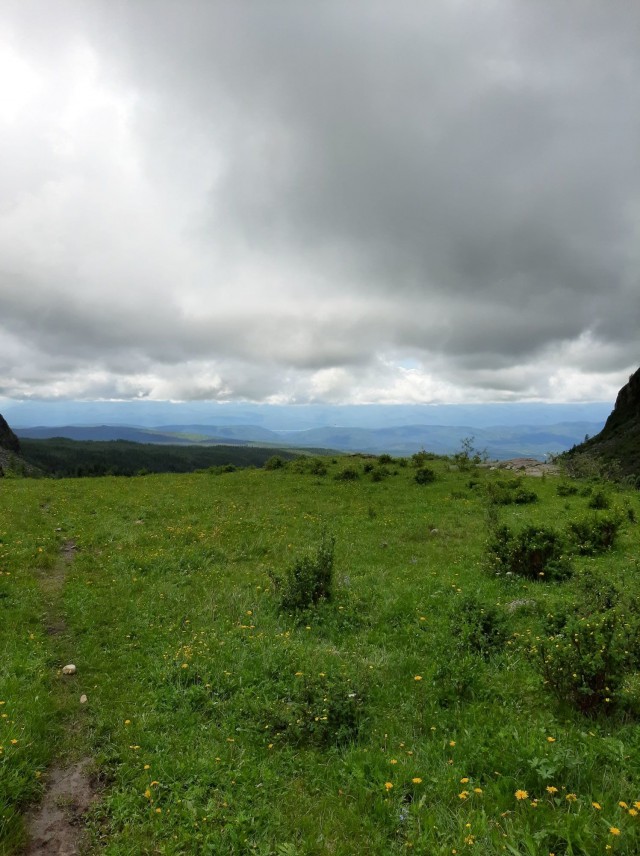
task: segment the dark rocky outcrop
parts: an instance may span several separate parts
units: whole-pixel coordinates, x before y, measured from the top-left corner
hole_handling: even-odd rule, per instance
[[[0,448],[19,454],[20,452],[20,444],[18,438],[11,429],[4,418],[0,414]]]
[[[602,431],[597,435],[572,449],[565,457],[570,462],[584,461],[587,457],[601,461],[615,475],[632,476],[640,481],[640,368],[629,379],[628,383],[620,389],[613,411],[608,418]]]

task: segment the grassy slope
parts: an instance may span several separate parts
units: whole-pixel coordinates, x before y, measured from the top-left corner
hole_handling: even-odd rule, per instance
[[[0,853],[11,853],[21,840],[20,810],[37,795],[55,750],[63,757],[94,756],[105,788],[91,819],[94,850],[108,854],[366,854],[480,852],[484,854],[601,853],[636,854],[640,849],[640,822],[617,804],[640,799],[640,737],[636,726],[621,719],[587,720],[559,706],[544,692],[531,648],[544,614],[573,596],[575,580],[547,586],[489,574],[484,567],[485,509],[479,491],[467,488],[469,477],[437,461],[438,481],[420,488],[408,468],[382,481],[342,482],[279,470],[120,479],[5,481],[0,487],[0,702]],[[270,577],[320,538],[323,527],[336,536],[337,597],[300,622],[277,612]],[[512,634],[503,652],[488,660],[454,651],[452,641],[460,599],[473,592],[506,612]],[[504,520],[562,522],[587,506],[585,497],[557,498],[553,479],[533,482],[542,500],[535,506],[504,508]],[[324,708],[343,711],[352,692],[364,718],[358,740],[339,747],[321,741]],[[601,558],[577,560],[625,583],[629,567],[637,567],[638,529],[628,524],[618,548]],[[60,545],[71,539],[79,546],[58,603],[42,584],[58,565]],[[45,634],[46,614],[53,609],[65,617],[67,630],[53,638]],[[533,599],[538,606],[508,615],[504,605],[519,598]],[[59,668],[70,660],[78,666],[77,678],[61,679]],[[516,789],[526,789],[537,805],[514,799]]]

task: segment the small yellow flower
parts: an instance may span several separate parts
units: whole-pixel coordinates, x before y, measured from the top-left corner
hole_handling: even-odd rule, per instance
[[[420,681],[422,680],[422,676],[420,675],[415,675],[414,677],[414,681]]]
[[[397,759],[390,759],[390,764],[394,765],[398,763]]]
[[[146,770],[150,769],[150,765],[149,764],[145,764],[143,768],[145,770]]]
[[[638,811],[634,808],[630,808],[628,811],[628,814],[633,817],[637,816],[638,815]]]
[[[628,807],[627,803],[623,801],[619,801],[618,805],[622,808],[627,809]]]
[[[181,668],[183,669],[187,669],[189,668],[189,664],[187,663],[182,663]]]
[[[458,795],[459,799],[464,800],[468,798],[469,794],[469,792],[465,790],[462,790]]]
[[[515,791],[515,798],[518,800],[523,800],[527,799],[529,795],[527,791],[522,789],[519,789]]]
[[[554,786],[547,786],[546,789],[549,794],[553,794],[557,793],[558,789]]]
[[[573,793],[570,793],[566,795],[565,799],[570,802],[575,802],[577,799],[577,795]]]
[[[124,722],[125,726],[127,726],[131,724],[131,720],[127,719]]]
[[[420,784],[422,783],[422,779],[419,777],[415,777],[412,779],[412,783],[415,784]]]
[[[601,810],[602,807],[601,806],[599,803],[594,801],[593,803],[592,801],[592,806],[597,810]]]
[[[620,834],[620,829],[616,827],[610,827],[609,830],[610,834],[615,836],[619,836]]]
[[[546,740],[550,743],[556,742],[556,738],[555,738],[551,736],[547,736]]]
[[[473,789],[475,794],[482,794],[483,792],[482,788],[478,787],[476,787]]]
[[[388,792],[389,791],[393,788],[393,783],[392,783],[388,781],[386,782],[385,783],[385,788]]]
[[[14,738],[15,739],[11,739],[11,741],[10,741],[12,745],[16,745],[18,742],[18,740]]]
[[[152,798],[151,797],[151,792],[149,788],[147,788],[144,793],[144,796],[148,799]]]
[[[450,747],[455,747],[456,743],[457,742],[452,740],[448,742]]]
[[[157,814],[161,814],[162,813],[162,809],[160,808],[156,808],[155,811]]]
[[[640,809],[640,801],[635,801],[634,803],[634,807],[637,809]]]
[[[469,778],[468,777],[464,777],[460,779],[460,783],[465,784],[469,782]]]

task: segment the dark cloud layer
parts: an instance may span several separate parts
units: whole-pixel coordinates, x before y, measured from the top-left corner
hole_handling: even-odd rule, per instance
[[[12,0],[0,16],[0,37],[5,43],[5,110],[0,112],[0,332],[6,343],[0,358],[0,396],[36,395],[375,401],[610,397],[638,362],[637,331],[640,326],[640,6],[623,2],[402,2],[250,3],[159,0],[59,1],[54,12],[44,0]]]

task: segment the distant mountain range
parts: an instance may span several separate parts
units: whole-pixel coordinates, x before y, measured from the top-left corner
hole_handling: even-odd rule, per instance
[[[253,445],[313,449],[322,448],[345,452],[386,453],[400,456],[409,455],[422,449],[439,454],[450,454],[458,450],[463,439],[473,437],[474,446],[496,459],[526,456],[541,459],[560,453],[583,441],[586,436],[601,431],[603,422],[575,421],[549,425],[529,424],[481,427],[415,424],[368,428],[327,426],[302,429],[272,429],[253,424],[220,425],[180,424],[145,427],[126,425],[93,425],[42,426],[16,429],[14,433],[23,438],[42,439],[60,437],[77,440],[125,440],[142,443],[181,445]]]

